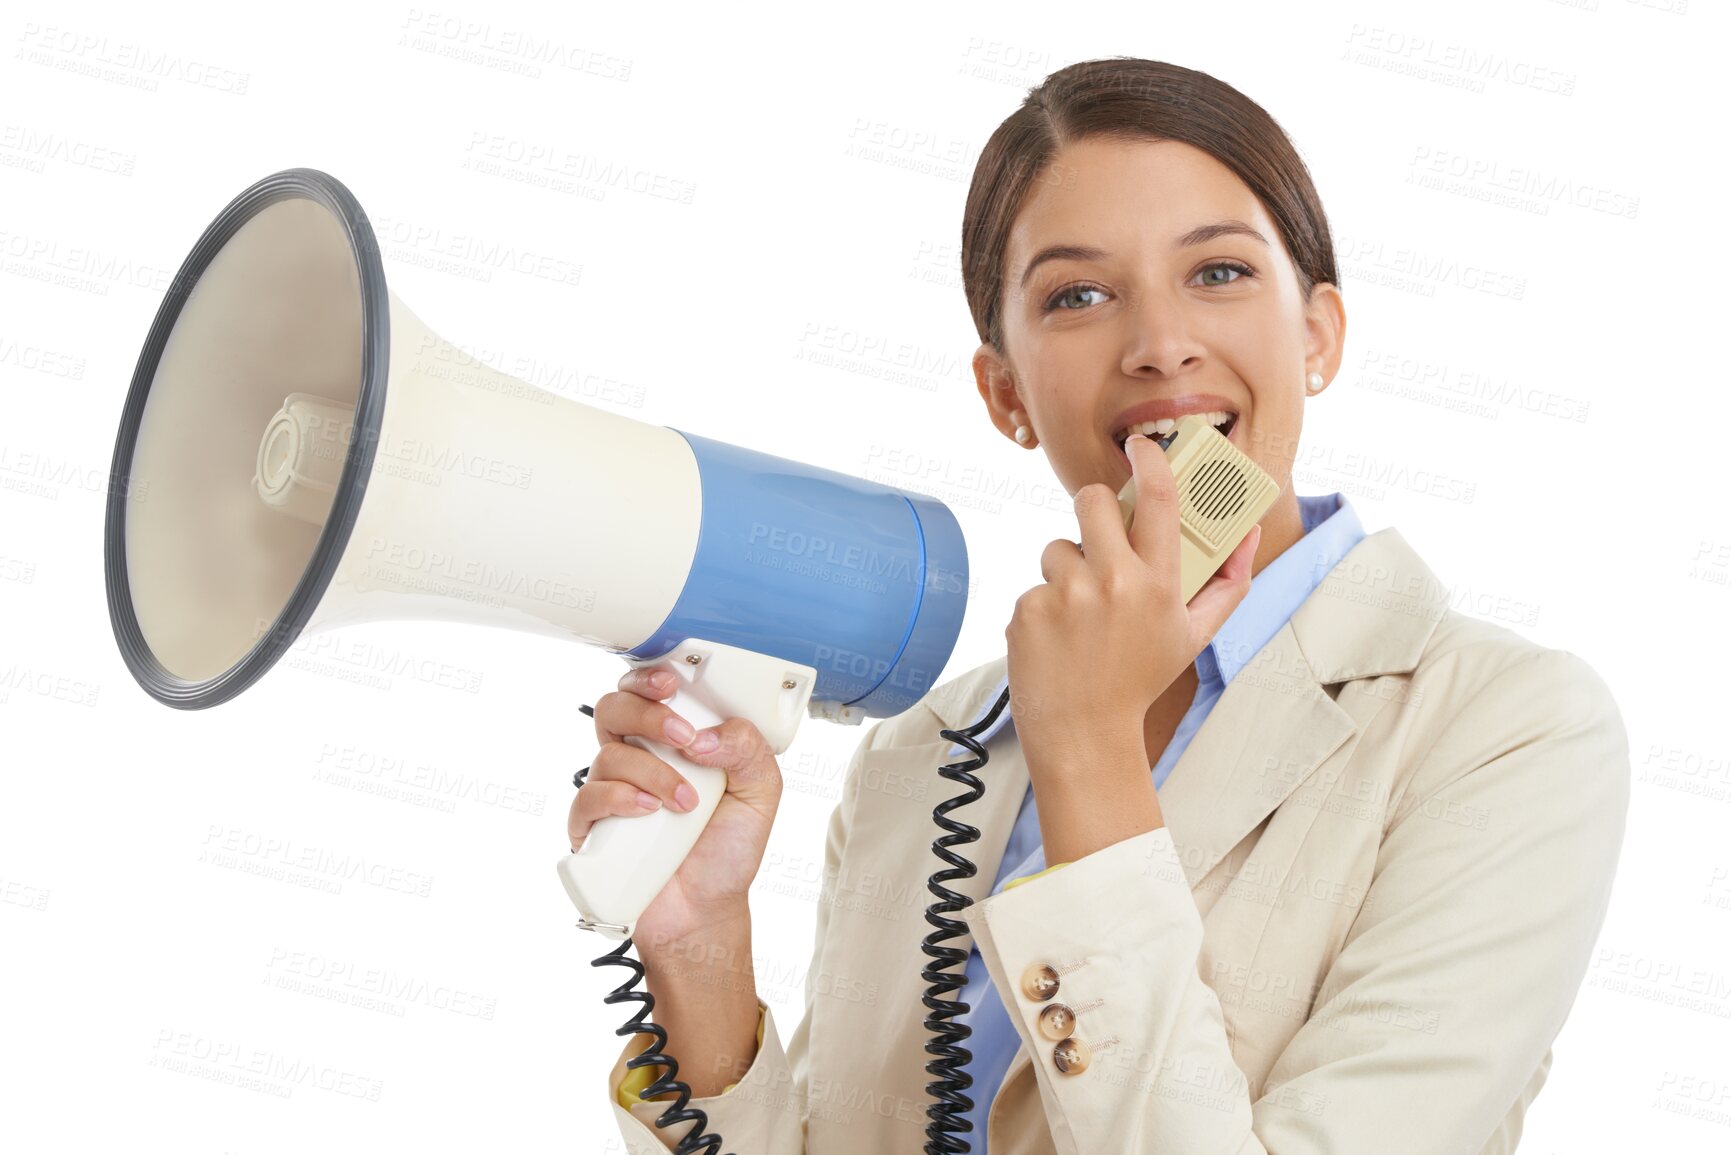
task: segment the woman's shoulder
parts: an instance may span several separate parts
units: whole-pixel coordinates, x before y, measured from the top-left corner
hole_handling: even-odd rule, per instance
[[[1615,698],[1608,682],[1588,660],[1572,650],[1547,646],[1504,624],[1446,607],[1410,675],[1413,689],[1427,692],[1429,697],[1457,703],[1460,709],[1513,706],[1528,712],[1541,704],[1558,708],[1562,714],[1586,716],[1618,714]]]
[[[1468,712],[1517,711],[1528,694],[1528,712],[1539,703],[1570,714],[1605,719],[1617,714],[1609,684],[1585,658],[1570,650],[1545,646],[1502,621],[1456,609],[1451,584],[1441,579],[1399,529],[1390,526],[1365,536],[1335,567],[1293,618],[1306,659],[1317,662],[1319,682],[1387,674],[1406,684],[1408,701],[1425,703],[1427,714],[1447,721]],[[1522,610],[1499,602],[1496,609]]]
[[[869,749],[919,745],[941,741],[941,730],[964,728],[982,716],[994,704],[1007,677],[1007,654],[1002,654],[938,682],[924,696],[902,713],[879,720],[868,742]],[[1013,701],[1006,708],[1014,710]]]
[[[1607,822],[1626,811],[1631,773],[1627,730],[1610,685],[1594,666],[1572,650],[1542,645],[1508,626],[1448,608],[1407,680],[1405,700],[1390,732],[1397,735],[1401,803],[1391,808],[1391,819],[1444,795],[1476,798],[1509,814],[1533,815],[1558,806],[1557,790],[1568,790],[1571,805],[1598,808]]]

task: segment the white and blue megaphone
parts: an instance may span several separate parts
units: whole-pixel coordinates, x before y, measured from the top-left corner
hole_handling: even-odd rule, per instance
[[[135,370],[115,445],[105,531],[107,600],[119,649],[142,688],[170,707],[203,708],[231,699],[264,674],[304,632],[386,619],[455,620],[548,634],[615,651],[631,665],[671,669],[683,682],[669,705],[699,729],[735,716],[750,719],[780,754],[806,714],[847,722],[900,714],[934,686],[959,635],[968,589],[966,548],[955,516],[937,500],[579,404],[477,362],[428,329],[389,291],[369,219],[344,185],[320,171],[293,168],[264,178],[233,199],[198,240],[162,302]],[[631,737],[686,776],[700,797],[694,810],[602,819],[557,870],[586,927],[622,939],[686,857],[724,791],[726,772],[689,764],[673,748]]]

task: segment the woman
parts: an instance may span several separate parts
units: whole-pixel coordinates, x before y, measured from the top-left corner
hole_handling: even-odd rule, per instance
[[[658,699],[671,692],[634,670],[594,708],[601,749],[571,811],[574,849],[597,817],[684,805],[676,772],[620,735],[649,735],[730,772],[728,791],[691,856],[637,925],[637,944],[678,1071],[730,1152],[847,1155],[924,1151],[931,1095],[922,1004],[933,801],[960,793],[936,768],[968,754],[940,734],[980,721],[1008,679],[1011,706],[988,731],[984,797],[953,815],[980,828],[964,918],[970,1061],[966,1139],[975,1153],[1512,1152],[1601,926],[1621,844],[1629,781],[1627,739],[1608,687],[1582,659],[1449,609],[1443,585],[1393,528],[1366,535],[1343,496],[1298,497],[1290,479],[1305,406],[1339,370],[1345,322],[1327,222],[1302,161],[1264,109],[1208,75],[1151,60],[1111,59],[1074,64],[1047,77],[983,149],[967,200],[961,261],[981,345],[973,365],[992,425],[1015,445],[1041,449],[1075,501],[1081,540],[1048,543],[1040,583],[1017,601],[1003,658],[966,673],[866,734],[831,822],[806,1015],[786,1046],[752,984],[748,897],[780,794],[779,770],[753,727],[737,718],[694,740]],[[1279,500],[1188,606],[1176,591],[1174,482],[1158,444],[1125,433],[1190,411],[1228,415],[1224,432],[1282,486]],[[636,1098],[655,1070],[625,1071],[641,1036],[615,1062],[608,1088],[629,1151],[670,1150],[690,1126],[652,1127],[665,1105]],[[1113,495],[1134,476],[1138,516],[1126,534]],[[861,789],[888,773],[926,784],[911,793]]]

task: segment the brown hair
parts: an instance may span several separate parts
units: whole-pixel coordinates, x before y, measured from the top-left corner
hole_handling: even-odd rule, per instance
[[[1289,138],[1265,110],[1236,89],[1206,73],[1163,62],[1128,56],[1082,61],[1053,72],[1027,94],[1022,106],[996,128],[980,154],[966,199],[962,227],[961,256],[964,290],[981,340],[1003,354],[1004,253],[1011,226],[1030,189],[1062,146],[1092,136],[1184,142],[1209,153],[1243,180],[1275,222],[1282,243],[1294,262],[1302,295],[1307,302],[1317,282],[1338,283],[1334,249],[1326,217],[1308,171]]]

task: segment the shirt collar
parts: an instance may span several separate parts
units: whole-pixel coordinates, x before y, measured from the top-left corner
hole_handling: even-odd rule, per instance
[[[1259,652],[1355,544],[1366,535],[1355,509],[1341,492],[1324,495],[1296,495],[1305,535],[1253,576],[1249,591],[1195,661],[1201,679],[1219,679],[1224,686]],[[1002,677],[971,724],[976,726],[1008,687],[1008,675]],[[1012,719],[1007,705],[996,720],[973,740],[984,743]],[[952,743],[951,752],[961,751],[961,746]]]
[[[1218,680],[1223,687],[1259,653],[1352,547],[1365,535],[1354,508],[1341,492],[1317,496],[1297,495],[1305,535],[1275,558],[1253,577],[1249,591],[1195,661],[1200,678]]]

